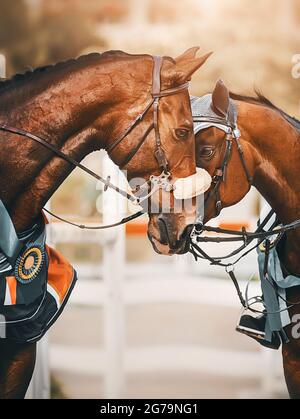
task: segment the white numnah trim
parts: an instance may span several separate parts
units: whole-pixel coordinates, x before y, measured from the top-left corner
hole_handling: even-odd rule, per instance
[[[61,305],[60,300],[60,298],[58,294],[54,288],[50,285],[49,284],[48,282],[47,284],[47,290],[52,296],[55,300],[58,308],[59,309]]]
[[[10,291],[7,281],[6,283],[6,290],[5,295],[4,306],[11,306],[12,304]]]
[[[193,175],[186,178],[181,178],[175,181],[174,186],[175,188],[174,193],[174,197],[181,200],[190,199],[199,195],[203,194],[210,188],[212,181],[210,174],[204,169],[197,168],[197,172]]]

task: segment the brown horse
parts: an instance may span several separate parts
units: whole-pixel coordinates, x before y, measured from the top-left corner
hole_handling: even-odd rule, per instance
[[[238,127],[241,132],[240,142],[243,148],[245,162],[252,180],[252,184],[263,196],[275,211],[282,222],[287,223],[300,219],[300,179],[298,174],[300,157],[300,122],[279,109],[259,93],[256,98],[235,95],[229,92],[223,83],[219,81],[212,96],[212,105],[215,113],[224,118],[228,113],[229,96],[235,101],[238,113]],[[228,207],[240,201],[249,191],[250,185],[235,142],[233,142],[232,153],[227,167],[225,181],[220,184],[220,199],[223,207]],[[212,176],[220,165],[224,156],[225,133],[216,127],[210,127],[196,134],[196,152],[197,166],[206,169]],[[283,359],[285,376],[290,396],[294,398],[300,398],[300,340],[294,339],[291,335],[291,326],[286,331],[291,342],[283,345]],[[300,229],[288,232],[282,262],[287,270],[295,275],[300,276]],[[212,199],[205,210],[205,222],[216,216],[216,199]],[[288,289],[288,300],[297,303],[300,299],[300,286]],[[300,306],[296,305],[290,311],[291,319],[294,314],[300,313]]]
[[[121,137],[128,127],[146,107],[150,100],[154,81],[152,76],[154,64],[153,57],[146,55],[131,55],[117,51],[95,54],[14,76],[11,80],[0,82],[0,122],[22,129],[47,139],[54,146],[73,159],[80,161],[91,152],[101,149],[108,150],[116,138]],[[1,132],[0,177],[0,197],[12,217],[16,229],[19,233],[33,224],[45,204],[67,176],[72,172],[74,166],[33,141],[10,133]],[[188,92],[185,90],[160,98],[158,119],[159,135],[172,179],[185,178],[195,173],[195,146],[192,119]],[[161,171],[155,156],[157,133],[149,129],[153,123],[153,105],[145,115],[113,151],[110,158],[117,164],[121,164],[138,144],[142,136],[147,136],[146,140],[132,157],[126,167],[128,178],[139,177],[148,180],[151,175],[159,175]],[[23,398],[31,378],[35,362],[36,344],[15,344],[2,339],[0,343],[0,398]],[[173,211],[174,199],[171,192],[171,210],[169,214],[149,214],[148,235],[155,249],[162,254],[182,253],[187,250],[190,224],[194,222],[195,213],[182,211],[179,215]],[[164,56],[160,74],[161,90],[172,89],[190,80],[193,73],[203,65],[209,54],[196,59],[197,48],[192,48],[176,60]],[[152,196],[152,200],[160,198]]]

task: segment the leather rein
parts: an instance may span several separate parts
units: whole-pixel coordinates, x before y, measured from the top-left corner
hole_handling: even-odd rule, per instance
[[[110,182],[110,177],[104,178],[63,152],[44,138],[19,128],[12,127],[6,124],[0,124],[0,131],[7,132],[18,136],[27,138],[43,146],[62,159],[83,171],[104,185],[104,191],[111,189],[115,191],[127,199],[135,205],[139,205],[159,189],[172,190],[172,186],[169,179],[172,176],[168,170],[168,161],[162,146],[159,130],[158,120],[159,100],[160,98],[176,94],[188,89],[189,83],[185,83],[177,87],[165,90],[161,90],[161,71],[163,58],[158,56],[153,56],[152,91],[150,100],[143,111],[133,120],[120,137],[113,141],[113,143],[108,147],[107,152],[110,155],[126,138],[143,119],[150,109],[153,107],[153,122],[142,137],[138,144],[122,163],[121,168],[128,164],[138,151],[152,130],[154,129],[156,147],[155,154],[159,167],[162,171],[161,175],[157,176],[151,176],[149,180],[144,184],[137,187],[130,193],[127,192]],[[140,211],[121,220],[113,224],[96,226],[90,226],[75,223],[58,216],[47,209],[43,208],[44,211],[59,220],[63,222],[81,229],[96,230],[106,229],[122,225],[143,215],[145,211]],[[152,191],[141,199],[134,194],[148,188],[152,185]]]

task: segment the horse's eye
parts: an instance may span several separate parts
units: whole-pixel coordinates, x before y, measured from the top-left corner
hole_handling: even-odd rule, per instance
[[[175,134],[178,139],[183,140],[187,139],[189,135],[190,131],[188,129],[178,128],[179,129],[175,129]]]
[[[206,146],[208,147],[203,147],[201,151],[200,152],[200,157],[206,158],[210,158],[214,155],[215,151],[215,148],[210,146]]]

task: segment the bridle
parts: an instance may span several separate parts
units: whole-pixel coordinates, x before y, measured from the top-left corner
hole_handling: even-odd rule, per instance
[[[145,141],[152,130],[154,129],[156,146],[155,155],[159,167],[162,171],[159,176],[150,176],[149,180],[142,185],[137,186],[131,193],[127,192],[110,182],[110,177],[104,178],[91,170],[76,160],[69,156],[45,139],[39,136],[19,128],[12,127],[6,124],[0,124],[0,131],[8,132],[12,134],[30,139],[48,149],[62,159],[85,172],[104,185],[104,192],[109,188],[114,190],[135,205],[139,205],[160,189],[171,191],[173,186],[170,180],[171,174],[169,171],[167,158],[161,142],[158,120],[159,102],[160,98],[173,95],[187,90],[189,86],[188,82],[174,88],[161,90],[161,71],[163,58],[158,56],[153,56],[153,62],[152,85],[151,98],[145,108],[129,125],[120,137],[119,137],[108,147],[107,151],[109,155],[117,148],[144,118],[148,112],[153,106],[153,122],[141,138],[138,144],[124,160],[120,166],[123,167],[130,162]],[[105,229],[124,224],[143,215],[145,211],[140,211],[113,224],[90,227],[82,224],[77,224],[56,215],[44,208],[47,213],[63,222],[77,227],[83,229]],[[135,196],[138,193],[148,191],[150,186],[150,192],[140,197]]]
[[[226,128],[225,143],[225,149],[220,165],[215,170],[214,174],[212,178],[212,187],[209,191],[205,199],[204,205],[207,207],[215,196],[216,200],[216,216],[218,216],[222,209],[222,202],[220,196],[220,191],[221,183],[226,181],[226,172],[232,152],[233,142],[235,142],[240,158],[241,162],[249,184],[251,186],[253,180],[247,167],[242,146],[239,140],[241,136],[241,134],[236,124],[230,121],[226,118],[210,117],[206,116],[204,117],[198,116],[200,117],[193,117],[193,122],[202,122],[214,124],[217,124]]]
[[[271,248],[275,247],[286,232],[300,228],[300,219],[286,225],[282,225],[277,218],[268,229],[264,229],[275,214],[273,208],[259,224],[255,232],[249,232],[244,228],[240,231],[226,229],[208,226],[203,223],[203,217],[204,211],[215,197],[216,201],[216,215],[219,215],[222,209],[222,203],[220,195],[220,187],[222,182],[226,182],[226,172],[232,153],[234,143],[236,144],[240,159],[250,187],[253,180],[248,169],[240,140],[241,134],[236,121],[231,121],[227,118],[204,116],[193,116],[193,121],[206,123],[219,126],[226,132],[225,141],[225,150],[219,166],[215,171],[212,180],[212,186],[204,200],[204,207],[198,208],[198,216],[191,235],[190,246],[190,250],[196,261],[200,258],[209,261],[211,265],[224,267],[234,284],[240,301],[243,307],[255,313],[261,313],[250,306],[261,300],[259,296],[248,300],[248,292],[249,282],[246,289],[246,296],[244,298],[234,271],[236,264],[251,252],[259,247],[265,253],[264,274],[265,278],[275,290],[279,299],[284,300],[288,307],[277,312],[279,313],[299,304],[300,302],[293,303],[286,300],[278,293],[272,281],[268,275],[268,262]],[[200,247],[200,243],[221,243],[224,242],[242,242],[242,245],[230,253],[223,256],[211,256]],[[210,232],[230,237],[219,236],[215,237],[203,236],[203,232]],[[247,250],[245,250],[254,240],[258,240],[255,244]],[[225,261],[234,257],[238,257],[232,262]],[[276,236],[275,240],[271,241],[271,236]],[[275,313],[268,313],[264,312],[264,314],[277,314]]]

